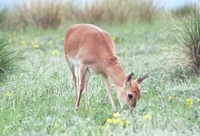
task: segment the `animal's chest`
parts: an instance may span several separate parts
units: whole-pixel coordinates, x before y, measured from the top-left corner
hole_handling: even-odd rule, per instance
[[[89,71],[90,72],[94,74],[102,74],[106,71],[104,71],[104,67],[103,67],[100,65],[91,64],[87,66]]]
[[[82,68],[82,66],[87,68],[87,69],[90,73],[97,74],[101,74],[105,73],[105,65],[101,64],[101,62],[93,63],[92,62],[88,63],[88,61],[86,62],[84,62],[76,58],[70,58],[70,60],[76,68],[80,69],[81,66]]]

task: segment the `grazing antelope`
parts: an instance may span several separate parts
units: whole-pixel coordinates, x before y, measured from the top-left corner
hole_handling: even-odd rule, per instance
[[[75,24],[70,27],[66,35],[65,40],[65,54],[69,68],[72,73],[73,77],[74,85],[76,93],[76,108],[78,109],[80,105],[80,101],[83,90],[86,89],[86,107],[89,108],[88,87],[88,81],[91,73],[97,74],[101,74],[105,81],[112,106],[113,110],[116,111],[116,107],[113,99],[113,95],[112,88],[109,81],[109,77],[112,80],[116,87],[117,92],[119,101],[122,107],[125,105],[128,105],[132,111],[133,107],[135,107],[136,103],[140,96],[140,91],[139,84],[143,82],[143,80],[149,76],[142,77],[137,80],[132,80],[133,72],[127,76],[124,72],[117,58],[115,50],[115,45],[109,34],[105,31],[98,27],[90,24]],[[75,71],[75,67],[78,67],[80,72],[80,82],[79,95],[78,92],[77,83],[77,79]]]

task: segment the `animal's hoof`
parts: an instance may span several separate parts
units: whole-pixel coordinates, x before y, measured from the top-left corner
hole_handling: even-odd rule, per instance
[[[77,106],[75,108],[77,112],[80,108],[80,106]]]

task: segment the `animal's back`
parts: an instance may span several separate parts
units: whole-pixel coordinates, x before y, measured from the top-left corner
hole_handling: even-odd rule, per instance
[[[87,24],[77,24],[70,27],[66,35],[65,44],[65,53],[68,58],[69,56],[69,59],[80,61],[85,64],[101,64],[101,62],[103,62],[107,59],[116,59],[115,46],[111,38],[108,33],[101,29],[93,25]]]

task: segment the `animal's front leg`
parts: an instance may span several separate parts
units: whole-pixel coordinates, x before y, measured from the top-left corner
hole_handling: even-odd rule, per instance
[[[112,106],[113,110],[116,111],[116,108],[115,103],[113,97],[112,87],[111,86],[107,75],[103,75],[104,79],[105,79],[105,83],[107,87],[108,93]]]

